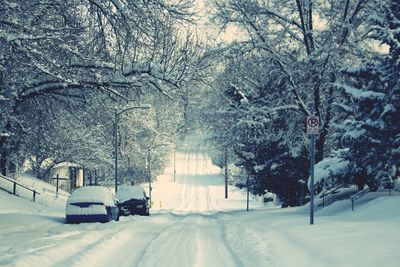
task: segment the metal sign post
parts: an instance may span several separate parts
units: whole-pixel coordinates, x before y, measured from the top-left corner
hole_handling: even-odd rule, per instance
[[[310,193],[310,224],[313,225],[314,223],[314,176],[315,154],[315,137],[319,132],[319,117],[315,116],[308,116],[306,120],[306,126],[307,134],[312,136],[311,137],[311,153],[310,165],[311,169],[310,186],[311,184]]]
[[[247,206],[246,210],[249,211],[249,188],[250,182],[249,177],[250,179],[250,174],[248,173],[246,184],[247,190]]]
[[[311,180],[310,185],[311,183],[310,194],[310,224],[313,225],[314,223],[314,173],[315,155],[315,135],[311,135],[311,163],[310,161],[311,167]]]
[[[228,156],[227,153],[227,148],[225,148],[224,162],[225,174],[225,199],[228,199],[228,171],[227,156]]]

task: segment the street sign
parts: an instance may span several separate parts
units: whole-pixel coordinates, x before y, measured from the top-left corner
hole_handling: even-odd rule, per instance
[[[307,134],[312,135],[317,135],[319,132],[319,117],[317,116],[307,116],[306,121],[306,130]]]

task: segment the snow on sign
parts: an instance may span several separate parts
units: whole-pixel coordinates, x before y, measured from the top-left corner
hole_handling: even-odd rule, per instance
[[[306,121],[306,130],[307,134],[311,135],[315,135],[319,133],[319,117],[317,116],[307,116]]]

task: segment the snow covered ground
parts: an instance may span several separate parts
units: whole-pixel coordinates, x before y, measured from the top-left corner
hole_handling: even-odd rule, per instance
[[[246,212],[246,196],[244,192],[230,188],[228,201],[224,199],[223,177],[220,170],[212,164],[203,147],[192,140],[188,147],[176,150],[176,182],[173,181],[173,162],[153,185],[152,195],[154,204],[150,217],[133,216],[121,218],[119,222],[64,225],[64,208],[59,203],[60,199],[52,203],[50,195],[48,201],[37,203],[15,197],[0,190],[0,266],[7,266],[171,266],[203,266],[208,267],[217,266],[378,266],[399,266],[398,252],[400,248],[400,198],[398,194],[376,198],[371,195],[356,205],[356,209],[352,213],[350,200],[339,202],[316,212],[315,225],[310,226],[307,207],[282,209],[275,207],[263,207],[261,203],[251,198],[251,212]]]

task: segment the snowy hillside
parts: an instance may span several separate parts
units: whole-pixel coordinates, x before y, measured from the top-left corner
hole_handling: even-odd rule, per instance
[[[60,189],[59,189],[57,195],[55,186],[45,182],[32,176],[27,174],[20,173],[16,175],[15,182],[18,184],[20,184],[16,186],[16,195],[29,200],[33,200],[33,192],[29,190],[36,190],[37,193],[35,197],[37,203],[40,203],[46,205],[55,205],[62,206],[65,202],[69,195],[70,194]],[[13,192],[13,182],[5,179],[0,178],[0,188],[4,189],[9,192]],[[20,187],[20,185],[21,185],[27,188]]]

